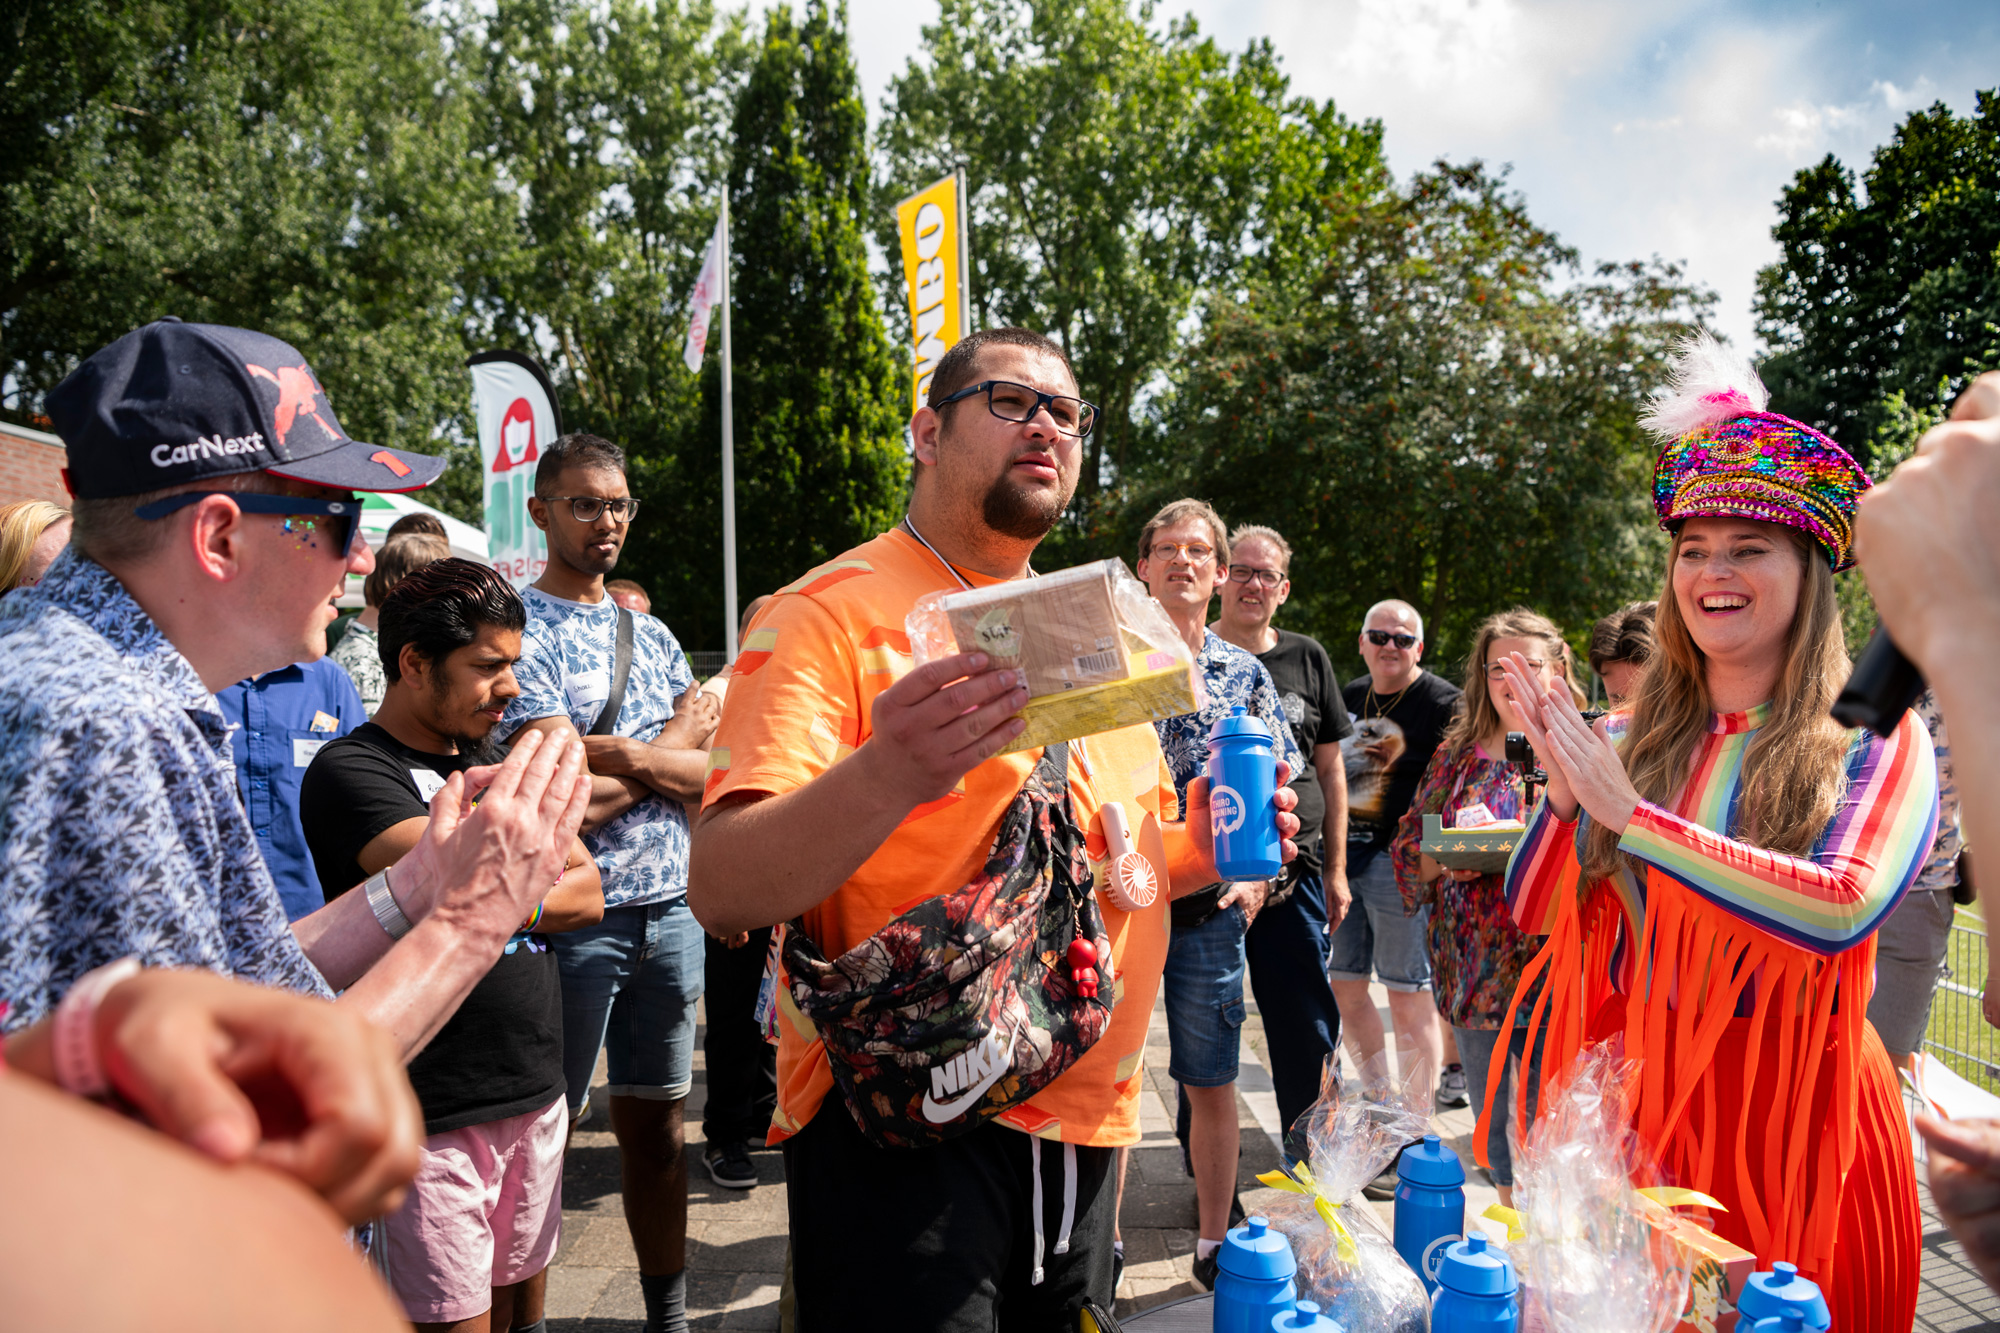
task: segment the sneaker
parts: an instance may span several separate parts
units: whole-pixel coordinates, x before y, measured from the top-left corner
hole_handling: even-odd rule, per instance
[[[1373,1201],[1388,1201],[1393,1199],[1400,1180],[1398,1166],[1402,1154],[1400,1149],[1397,1156],[1375,1179],[1364,1186],[1362,1192],[1364,1197]]]
[[[1437,1103],[1442,1107],[1467,1107],[1470,1103],[1467,1078],[1462,1065],[1454,1063],[1446,1066],[1440,1078],[1436,1095]]]
[[[1193,1275],[1196,1282],[1205,1290],[1213,1291],[1219,1270],[1219,1249],[1205,1257],[1197,1257],[1193,1264]]]
[[[702,1161],[713,1182],[724,1188],[742,1190],[754,1188],[759,1182],[758,1175],[750,1160],[746,1146],[740,1140],[721,1143],[712,1143],[703,1152]]]

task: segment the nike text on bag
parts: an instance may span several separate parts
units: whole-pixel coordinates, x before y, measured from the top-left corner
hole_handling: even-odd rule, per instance
[[[1033,1097],[1079,1059],[1102,1035],[1110,1018],[1113,986],[1107,982],[1096,997],[1081,995],[1065,954],[1079,936],[1091,942],[1100,960],[1112,957],[1104,921],[1094,897],[1084,842],[1067,786],[1067,746],[1051,745],[1003,815],[983,873],[955,892],[928,899],[830,963],[796,920],[785,933],[783,958],[794,1001],[815,1024],[843,1098],[863,1134],[882,1147],[922,1147],[948,1140]]]

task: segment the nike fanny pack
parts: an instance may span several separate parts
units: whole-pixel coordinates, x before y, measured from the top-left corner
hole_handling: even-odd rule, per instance
[[[837,1084],[860,1130],[879,1147],[925,1147],[955,1137],[1038,1094],[1096,1043],[1107,1026],[1113,1002],[1109,942],[1067,784],[1067,745],[1050,745],[1003,815],[982,875],[956,891],[931,898],[830,962],[795,920],[784,933],[783,959],[796,1005],[815,1023]]]

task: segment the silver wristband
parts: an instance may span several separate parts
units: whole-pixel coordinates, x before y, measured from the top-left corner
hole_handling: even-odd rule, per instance
[[[363,886],[367,901],[378,923],[393,940],[399,940],[410,932],[412,924],[395,900],[388,883],[388,868],[368,877]]]

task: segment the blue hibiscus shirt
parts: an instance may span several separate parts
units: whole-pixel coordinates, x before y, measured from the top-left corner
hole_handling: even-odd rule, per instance
[[[1275,735],[1275,757],[1289,764],[1294,777],[1306,770],[1282,703],[1266,667],[1255,656],[1231,644],[1209,629],[1197,658],[1209,701],[1203,710],[1154,723],[1166,761],[1173,778],[1179,800],[1179,817],[1185,818],[1186,789],[1193,779],[1206,772],[1208,736],[1213,723],[1238,708],[1268,723]]]
[[[0,598],[0,785],[0,992],[9,1031],[44,1017],[84,972],[130,954],[149,966],[198,967],[323,998],[332,994],[295,939],[238,792],[229,724],[194,669],[110,572],[71,549],[60,556],[39,586]]]
[[[587,733],[595,724],[610,691],[619,608],[608,599],[596,604],[567,601],[530,587],[521,590],[528,618],[515,675],[522,692],[509,706],[500,731],[509,734],[529,722],[553,716],[566,716],[579,733]],[[687,814],[680,803],[654,793],[604,825],[581,836],[600,870],[606,908],[671,901],[685,895],[690,843]],[[650,741],[674,715],[676,700],[694,685],[693,672],[678,642],[662,621],[648,614],[634,613],[633,655],[615,734]]]

